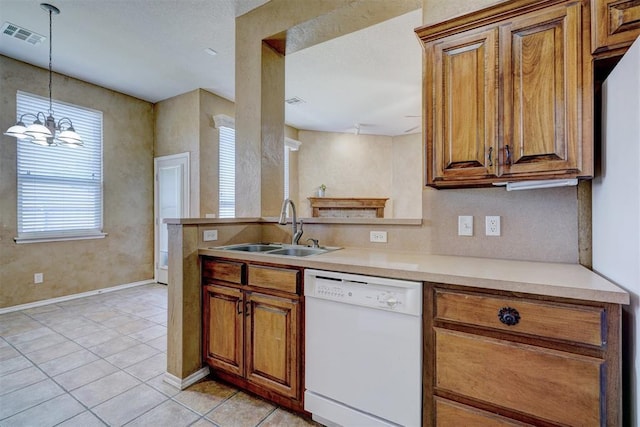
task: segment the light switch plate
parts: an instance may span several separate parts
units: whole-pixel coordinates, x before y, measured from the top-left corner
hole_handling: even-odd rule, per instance
[[[458,216],[458,236],[473,236],[473,216]]]

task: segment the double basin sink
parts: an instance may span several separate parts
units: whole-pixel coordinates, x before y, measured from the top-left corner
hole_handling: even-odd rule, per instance
[[[301,245],[290,245],[275,243],[249,243],[245,244],[237,244],[212,248],[223,250],[245,252],[256,252],[271,255],[302,257],[326,253],[341,248],[333,247],[313,247]]]

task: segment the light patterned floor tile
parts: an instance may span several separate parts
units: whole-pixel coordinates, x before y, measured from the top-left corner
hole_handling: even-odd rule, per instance
[[[236,393],[236,389],[221,383],[213,382],[215,381],[206,380],[190,386],[172,398],[200,414],[206,414]]]
[[[321,427],[322,425],[310,419],[302,417],[280,408],[278,408],[261,423],[259,427],[280,427],[284,426],[289,427]]]
[[[167,331],[167,327],[160,325],[154,323],[151,327],[129,334],[129,336],[140,341],[145,342],[161,337],[166,337]]]
[[[239,392],[221,404],[205,416],[205,417],[220,427],[251,427],[255,426],[277,408],[274,405],[262,399],[247,394],[243,392]]]
[[[58,358],[39,364],[39,367],[48,375],[52,377],[92,362],[97,360],[99,357],[85,349],[80,350]]]
[[[146,383],[157,390],[170,397],[174,396],[181,392],[181,390],[174,386],[164,381],[165,373],[161,374],[147,381]]]
[[[103,403],[92,409],[95,414],[109,425],[116,426],[122,425],[140,416],[168,399],[168,397],[145,384],[141,384],[113,398]]]
[[[146,342],[146,344],[155,348],[160,351],[162,351],[166,352],[167,346],[167,338],[166,336],[162,336]]]
[[[138,319],[116,327],[114,329],[120,333],[124,335],[129,335],[149,328],[157,324],[153,322],[145,319]]]
[[[34,365],[22,355],[18,355],[18,356],[5,360],[0,363],[0,376],[6,375],[32,366]]]
[[[120,368],[125,368],[158,354],[158,350],[145,344],[139,344],[105,358],[105,360]]]
[[[123,371],[119,371],[76,389],[70,392],[73,396],[89,408],[91,408],[128,390],[140,384],[139,381]]]
[[[27,358],[31,360],[33,363],[40,364],[72,353],[82,349],[83,348],[74,342],[66,340],[59,343],[33,352],[29,352],[25,354]]]
[[[20,353],[15,349],[11,346],[7,346],[0,348],[0,362],[3,362],[7,360],[15,358],[20,356]]]
[[[20,412],[44,402],[66,392],[51,380],[48,379],[0,396],[0,420],[16,414]]]
[[[122,336],[116,331],[109,329],[105,330],[97,333],[84,336],[75,339],[74,341],[83,347],[88,348],[95,347],[106,342]]]
[[[107,357],[114,354],[118,353],[129,348],[140,344],[140,342],[129,337],[125,336],[117,336],[117,337],[97,345],[88,349],[98,355],[102,357]]]
[[[189,426],[200,418],[200,415],[190,410],[176,402],[171,400],[168,400],[125,425],[129,427],[168,426],[175,427],[184,427]]]
[[[124,369],[126,372],[143,381],[147,381],[157,376],[166,372],[167,364],[166,353],[158,353],[156,355],[130,366]]]
[[[103,360],[104,359],[100,359],[88,364],[69,371],[54,377],[53,379],[64,388],[69,391],[85,385],[118,371],[118,368]]]
[[[52,333],[40,338],[24,342],[21,342],[14,344],[14,347],[23,353],[30,353],[38,350],[69,341],[63,336],[53,331]]]
[[[5,375],[0,378],[0,395],[12,392],[19,389],[41,381],[47,378],[43,372],[36,367],[33,366],[28,368]]]
[[[49,328],[43,326],[25,332],[5,337],[6,341],[11,344],[20,349],[20,344],[28,343],[28,342],[44,338],[44,337],[52,335],[56,335],[56,332]]]
[[[85,411],[66,421],[62,423],[57,425],[56,427],[102,427],[106,425],[97,417],[89,411]]]
[[[17,414],[13,416],[0,421],[0,427],[32,426],[43,427],[54,426],[86,410],[80,403],[67,394],[63,394],[53,399],[47,401]]]

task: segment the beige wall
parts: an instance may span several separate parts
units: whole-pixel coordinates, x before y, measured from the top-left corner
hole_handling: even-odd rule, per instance
[[[504,2],[506,0],[449,0],[445,1],[439,0],[422,0],[423,4],[423,24],[426,25],[437,23],[451,18],[457,16],[472,12],[496,4]]]
[[[205,90],[199,89],[156,103],[154,107],[155,113],[155,136],[156,140],[155,157],[171,155],[186,152],[190,152],[190,217],[204,217],[208,214],[218,215],[218,144],[219,132],[215,125],[213,117],[219,114],[224,114],[233,118],[235,113],[235,108],[232,102],[220,97]]]
[[[0,308],[140,281],[153,279],[153,110],[149,103],[65,76],[53,74],[53,97],[58,100],[98,110],[103,112],[104,231],[108,234],[104,239],[22,244],[16,244],[13,239],[17,235],[16,190],[16,139],[0,135]],[[48,96],[48,71],[0,55],[0,128],[4,130],[15,123],[16,91],[21,90],[41,96]],[[44,273],[44,284],[33,285],[33,273]]]
[[[397,136],[393,137],[392,155],[392,191],[391,195],[393,202],[393,218],[422,218],[422,192],[424,183],[422,169],[422,133]]]
[[[315,196],[319,185],[326,184],[326,197],[389,197],[385,210],[385,218],[422,218],[422,160],[421,134],[394,137],[345,133],[320,132],[300,130],[298,135],[302,145],[298,154],[298,165],[300,170],[298,199],[300,203],[299,213],[303,216],[311,216],[311,210],[307,198]]]
[[[199,130],[199,89],[154,104],[155,124],[154,134],[155,138],[154,158],[188,152],[190,156],[189,168],[190,172],[189,182],[190,188],[190,204],[189,208],[191,217],[198,217],[200,208],[200,156],[199,143],[200,139]]]

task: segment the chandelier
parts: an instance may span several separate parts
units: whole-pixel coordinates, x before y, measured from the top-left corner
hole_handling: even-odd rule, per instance
[[[20,140],[27,140],[36,144],[47,146],[53,146],[60,145],[76,147],[83,145],[82,137],[76,133],[71,120],[65,116],[57,121],[53,116],[52,103],[52,15],[61,13],[59,9],[51,4],[41,3],[41,8],[49,13],[49,106],[48,115],[42,112],[22,114],[16,124],[12,126],[3,134],[14,137]],[[31,125],[26,126],[24,122],[24,118],[29,118],[34,120]]]

